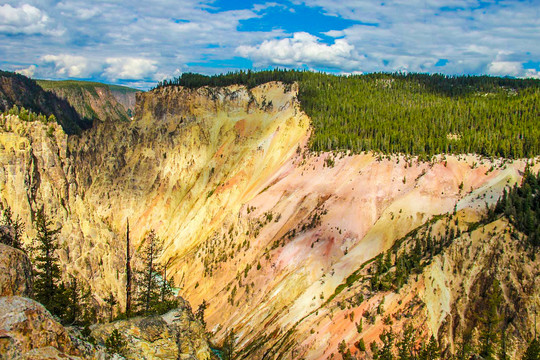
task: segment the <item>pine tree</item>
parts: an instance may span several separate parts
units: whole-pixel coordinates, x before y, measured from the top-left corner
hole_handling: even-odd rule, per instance
[[[37,301],[41,303],[52,313],[59,316],[63,310],[58,303],[60,293],[59,288],[60,275],[61,275],[58,256],[56,252],[59,248],[57,240],[57,235],[61,229],[52,229],[52,224],[44,213],[43,207],[36,213],[35,223],[37,235],[34,241],[34,250],[37,254],[34,258],[35,274],[34,294]]]
[[[104,299],[105,303],[109,306],[109,313],[110,311],[109,321],[112,322],[113,320],[114,310],[114,306],[119,303],[111,292],[108,297]]]
[[[397,346],[398,348],[398,360],[410,360],[414,359],[414,329],[411,324],[404,329],[403,335],[400,341]]]
[[[109,337],[105,340],[105,345],[109,353],[122,355],[126,349],[127,343],[118,329],[114,329],[111,333]]]
[[[501,335],[501,346],[499,354],[499,360],[509,360],[510,358],[508,354],[508,337],[506,332],[506,328],[505,326],[502,330]]]
[[[207,300],[203,300],[199,306],[195,314],[196,318],[202,323],[204,327],[206,327],[206,323],[204,318],[205,316],[205,310],[207,309],[208,305],[209,304],[205,301]]]
[[[64,324],[82,324],[81,314],[82,316],[82,311],[80,295],[80,290],[76,279],[72,278],[69,284],[62,283],[59,285],[59,289],[57,297],[57,304],[62,310],[60,315]]]
[[[528,347],[522,358],[522,360],[540,360],[540,342],[539,340],[536,336],[531,342]]]
[[[12,211],[9,205],[4,209],[3,216],[3,225],[13,230],[11,236],[4,236],[4,235],[0,237],[0,242],[12,247],[23,250],[22,241],[22,235],[24,231],[25,227],[24,223],[18,215],[14,218]]]
[[[234,330],[235,329],[232,329],[225,334],[225,336],[222,347],[222,360],[231,360],[235,359],[236,353],[236,336]]]
[[[496,349],[498,342],[498,333],[501,320],[498,309],[502,300],[502,291],[498,280],[494,279],[491,287],[486,309],[484,311],[483,318],[481,319],[484,324],[484,326],[480,334],[480,339],[481,346],[479,355],[486,359],[495,359]]]
[[[384,330],[382,334],[381,333],[380,338],[383,343],[383,345],[379,353],[379,359],[382,360],[393,360],[393,352],[394,342],[395,336],[391,329],[389,330]]]
[[[157,260],[162,251],[162,245],[154,230],[152,230],[145,238],[141,247],[142,267],[138,272],[137,282],[138,296],[137,300],[140,314],[148,315],[161,312],[165,309],[160,305],[162,286],[161,270]]]

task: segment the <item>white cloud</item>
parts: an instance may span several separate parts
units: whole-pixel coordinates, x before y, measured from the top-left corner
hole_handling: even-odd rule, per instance
[[[257,66],[277,65],[301,67],[305,65],[311,67],[327,67],[350,70],[356,68],[360,65],[358,57],[354,51],[354,46],[350,45],[346,40],[338,39],[331,45],[321,43],[319,38],[304,32],[299,32],[294,34],[292,38],[266,40],[260,44],[255,46],[238,46],[237,53],[244,57],[252,59]]]
[[[126,0],[89,2],[81,0],[0,0],[0,56],[10,70],[22,70],[30,64],[35,64],[34,76],[45,78],[79,77],[111,82],[130,83],[155,81],[177,69],[210,73],[233,70],[250,63],[235,57],[241,56],[251,59],[256,67],[272,66],[307,67],[317,70],[330,69],[340,73],[407,70],[413,72],[440,72],[448,74],[495,74],[520,76],[537,76],[538,66],[533,66],[540,58],[538,10],[533,1],[481,2],[477,0],[389,0],[382,2],[350,0],[292,0],[288,2],[273,0],[261,0],[244,4],[238,1],[234,10],[222,10],[215,0],[184,0],[181,7],[172,0],[156,0],[148,2],[130,2]],[[313,18],[317,23],[309,26],[311,34],[291,32],[291,28],[298,29],[306,19],[305,6],[311,7],[309,14],[320,12],[337,18]],[[289,21],[292,12],[300,20],[292,26]],[[282,22],[276,14],[280,12],[284,14]],[[520,67],[527,67],[535,67],[532,71]]]
[[[53,26],[52,22],[45,12],[29,4],[24,4],[18,7],[13,7],[8,4],[0,6],[0,33],[15,34],[28,34],[26,35],[36,34],[53,35],[58,36],[62,34],[63,30]]]
[[[531,69],[527,69],[523,77],[525,78],[529,78],[540,79],[540,70]]]
[[[382,2],[375,2],[351,0],[292,0],[297,4],[321,8],[326,14],[362,22],[344,29],[326,31],[325,35],[346,40],[360,54],[365,55],[361,70],[365,72],[406,70],[425,72],[441,72],[449,74],[495,74],[515,76],[524,76],[524,71],[520,66],[528,61],[539,61],[540,53],[538,10],[531,2],[481,2],[477,0],[390,0]],[[502,64],[509,62],[517,64]]]
[[[158,68],[156,65],[157,61],[141,58],[119,57],[117,58],[110,58],[106,59],[107,68],[105,68],[104,75],[111,80],[124,79],[140,79],[149,78],[154,79],[156,76],[156,72]]]
[[[92,75],[98,73],[102,67],[100,63],[81,56],[76,56],[65,54],[60,55],[46,55],[42,57],[42,61],[46,64],[53,64],[56,75],[63,77],[82,78],[88,78]]]
[[[522,65],[520,62],[502,61],[493,61],[488,65],[487,69],[489,74],[493,75],[504,76],[518,76],[523,75],[524,70]]]
[[[28,77],[33,77],[37,69],[35,65],[30,65],[29,67],[21,69],[16,70],[15,72]]]

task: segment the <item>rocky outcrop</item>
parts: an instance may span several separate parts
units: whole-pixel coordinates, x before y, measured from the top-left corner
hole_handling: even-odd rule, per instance
[[[31,350],[17,357],[16,360],[82,360],[82,357],[68,355],[62,352],[56,348],[51,346],[46,346],[48,347],[44,347]]]
[[[188,304],[182,300],[182,306],[161,316],[141,317],[100,325],[93,326],[91,335],[98,341],[104,344],[114,330],[118,330],[126,344],[121,353],[126,359],[141,360],[175,359],[206,360],[216,359],[208,344],[206,331],[203,325],[195,319]]]
[[[0,243],[0,296],[16,296],[31,297],[33,288],[32,273],[32,266],[26,254],[19,250]]]
[[[55,321],[49,312],[40,304],[32,300],[26,298],[15,296],[8,297],[0,297],[0,353],[3,359],[13,359],[32,350],[47,347],[53,347],[63,353],[76,356],[81,354],[79,350],[74,346],[68,333],[62,325]]]

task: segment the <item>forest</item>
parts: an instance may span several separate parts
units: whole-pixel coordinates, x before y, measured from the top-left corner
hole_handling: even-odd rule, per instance
[[[180,77],[158,83],[157,88],[172,86],[183,86],[189,88],[224,86],[240,84],[251,88],[270,81],[280,81],[286,84],[298,82],[301,107],[311,118],[314,131],[310,141],[310,150],[315,151],[349,151],[356,153],[371,151],[387,154],[399,153],[419,156],[426,160],[436,154],[446,153],[457,154],[475,153],[488,157],[520,158],[540,155],[540,128],[537,123],[540,116],[540,80],[507,78],[484,76],[452,76],[409,73],[377,73],[362,75],[335,75],[305,71],[275,69],[261,72],[243,71],[211,76],[184,72]]]

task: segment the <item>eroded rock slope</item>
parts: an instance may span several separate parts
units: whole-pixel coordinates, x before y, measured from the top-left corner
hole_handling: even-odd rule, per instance
[[[464,223],[480,216],[486,205],[495,203],[505,187],[520,180],[526,161],[487,160],[474,156],[440,156],[430,163],[400,156],[314,154],[304,150],[310,133],[309,120],[297,104],[297,86],[270,83],[251,89],[240,87],[187,89],[171,86],[139,95],[134,121],[99,123],[79,136],[68,137],[54,124],[52,133],[45,124],[20,122],[16,117],[3,118],[4,130],[0,135],[0,171],[2,203],[10,205],[28,224],[28,236],[32,238],[31,215],[41,205],[61,227],[62,263],[66,274],[73,274],[94,288],[99,302],[112,290],[123,306],[124,274],[124,230],[128,218],[136,244],[152,228],[166,244],[161,259],[182,294],[195,306],[206,299],[210,304],[205,317],[218,343],[229,329],[235,329],[244,358],[325,358],[337,352],[339,342],[354,344],[360,336],[376,341],[383,328],[381,318],[359,335],[354,321],[367,309],[369,314],[384,296],[391,315],[404,303],[413,302],[414,320],[425,325],[424,335],[440,334],[453,349],[453,329],[470,326],[464,322],[470,298],[461,292],[479,293],[471,287],[495,247],[486,237],[471,235],[470,256],[452,259],[452,251],[463,253],[463,247],[438,255],[412,283],[408,283],[399,293],[364,293],[365,300],[346,311],[340,308],[351,291],[361,289],[362,282],[337,291],[366,262],[392,247],[395,241],[439,215],[457,211]],[[475,273],[463,272],[472,255]],[[460,274],[458,283],[447,283],[454,270]],[[526,308],[539,301],[537,296],[527,300]],[[519,290],[508,295],[508,302],[520,294]],[[533,320],[525,317],[520,331]],[[504,257],[503,266],[513,263]],[[525,276],[533,276],[532,266]]]

